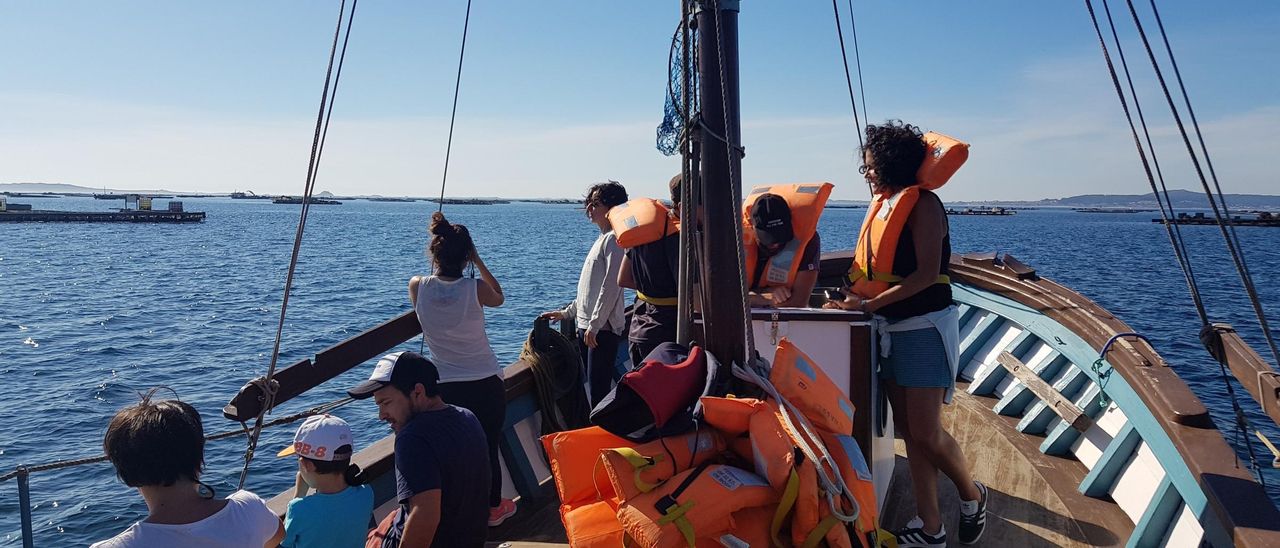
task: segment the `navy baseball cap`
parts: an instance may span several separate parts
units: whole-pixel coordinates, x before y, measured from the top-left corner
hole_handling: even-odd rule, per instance
[[[752,225],[755,230],[757,241],[766,246],[789,243],[794,237],[792,225],[791,212],[786,201],[782,196],[770,193],[766,193],[759,196],[752,206],[750,212],[750,217]]]
[[[405,351],[386,355],[378,361],[369,379],[348,390],[349,396],[356,399],[365,399],[370,397],[378,390],[387,386],[393,385],[407,392],[411,391],[416,384],[423,384],[428,396],[438,395],[439,372],[430,360],[415,352]]]

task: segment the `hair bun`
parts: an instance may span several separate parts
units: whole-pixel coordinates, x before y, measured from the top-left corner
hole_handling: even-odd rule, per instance
[[[433,212],[429,229],[432,235],[445,236],[452,235],[455,231],[453,227],[445,218],[442,212],[438,211],[434,213]]]

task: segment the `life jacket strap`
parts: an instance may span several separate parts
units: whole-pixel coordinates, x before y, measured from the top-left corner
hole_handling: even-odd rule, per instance
[[[628,462],[634,468],[633,479],[636,488],[643,493],[647,493],[657,487],[657,484],[649,483],[644,481],[641,476],[643,471],[648,468],[655,465],[657,461],[654,457],[650,457],[640,454],[634,448],[614,448],[608,450],[618,455]]]
[[[816,548],[823,540],[828,531],[840,521],[834,516],[827,516],[821,520],[817,526],[809,533],[800,548]]]
[[[637,298],[648,303],[659,306],[678,306],[679,301],[677,297],[653,297],[646,295],[640,291],[636,291]]]
[[[888,273],[876,273],[872,274],[865,269],[855,267],[848,276],[849,282],[854,283],[864,278],[870,281],[883,281],[893,285],[900,283],[905,278]],[[941,274],[935,280],[934,284],[950,284],[951,280],[948,274]]]
[[[779,504],[772,521],[770,529],[771,539],[775,547],[787,546],[781,540],[779,536],[780,531],[797,500],[799,489],[799,478],[794,466],[789,475],[783,493],[780,499]]]

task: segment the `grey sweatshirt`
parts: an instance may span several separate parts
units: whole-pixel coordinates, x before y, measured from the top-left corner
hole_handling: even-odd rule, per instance
[[[614,233],[611,231],[600,234],[585,259],[578,282],[576,299],[563,310],[566,317],[574,318],[577,329],[600,332],[606,329],[615,334],[622,334],[625,322],[622,290],[617,281],[624,253],[617,243]]]

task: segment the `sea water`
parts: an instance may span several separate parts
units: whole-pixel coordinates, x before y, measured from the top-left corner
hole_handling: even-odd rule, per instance
[[[0,224],[0,474],[24,465],[99,455],[108,417],[151,387],[164,385],[202,412],[207,434],[240,428],[221,416],[221,409],[247,380],[264,374],[269,364],[300,206],[221,198],[183,199],[187,210],[208,212],[207,221],[197,224]],[[1147,336],[1205,403],[1239,455],[1252,433],[1237,438],[1219,369],[1196,340],[1199,322],[1162,225],[1150,222],[1155,213],[1090,214],[1059,210],[1031,210],[1004,217],[950,217],[954,252],[989,251],[1012,254],[1047,276],[1094,300]],[[408,310],[407,279],[429,271],[424,251],[433,204],[351,201],[335,206],[311,207],[283,333],[279,365],[286,366]],[[573,298],[581,262],[597,233],[580,209],[566,205],[516,204],[446,207],[450,220],[468,225],[482,257],[503,285],[507,303],[486,313],[490,338],[502,363],[514,361],[537,313],[561,307]],[[31,476],[37,546],[83,545],[115,534],[147,513],[141,498],[115,478],[110,464],[90,464]],[[1182,226],[1211,319],[1233,323],[1262,355],[1271,358],[1216,226]],[[1280,324],[1279,230],[1243,227],[1237,229],[1272,325]],[[294,425],[265,430],[246,487],[268,497],[292,485],[296,460],[275,458],[273,453],[291,441]],[[203,479],[224,495],[235,488],[243,462],[245,437],[209,442]],[[273,416],[284,416],[338,398],[370,372],[367,364],[283,405]],[[849,249],[865,209],[828,209],[820,224],[825,249]],[[362,400],[334,412],[352,423],[358,448],[389,434],[372,404]],[[0,545],[21,542],[16,481],[0,484]],[[121,204],[84,198],[21,199],[38,209],[101,210]],[[1253,425],[1280,442],[1280,434],[1237,383],[1236,391]],[[1280,474],[1269,473],[1272,498],[1280,502]],[[1270,457],[1256,441],[1253,445],[1268,466]],[[402,349],[419,349],[416,339]]]

